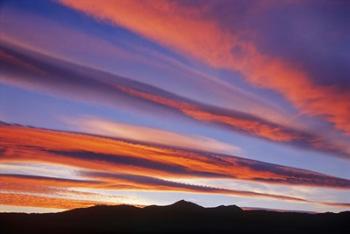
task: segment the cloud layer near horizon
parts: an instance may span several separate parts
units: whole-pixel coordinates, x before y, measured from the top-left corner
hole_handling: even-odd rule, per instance
[[[74,166],[79,178],[66,179],[45,176],[13,174],[0,174],[0,182],[2,189],[1,196],[7,197],[1,204],[6,204],[9,192],[17,192],[31,194],[47,194],[55,195],[69,188],[79,188],[123,190],[174,191],[214,194],[221,194],[248,197],[257,197],[298,202],[308,202],[307,200],[297,197],[266,193],[218,188],[176,182],[172,182],[171,178],[226,178],[271,184],[292,185],[350,189],[350,180],[338,178],[314,172],[230,156],[190,150],[179,149],[172,147],[161,147],[155,145],[90,135],[25,127],[14,125],[2,124],[0,134],[2,140],[0,144],[0,163],[48,163],[53,165]],[[72,206],[82,205],[83,202],[73,201]],[[61,209],[66,208],[70,205],[62,205]],[[12,201],[6,205],[13,205]],[[91,204],[91,200],[85,203]]]

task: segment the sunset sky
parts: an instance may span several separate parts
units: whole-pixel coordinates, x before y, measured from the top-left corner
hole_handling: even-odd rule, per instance
[[[231,204],[246,207],[324,212],[350,210],[350,29],[350,2],[340,0],[283,1],[275,0],[162,0],[158,1],[144,0],[35,0],[4,0],[0,5],[0,212],[53,212],[98,204],[164,205],[183,199],[208,207]]]

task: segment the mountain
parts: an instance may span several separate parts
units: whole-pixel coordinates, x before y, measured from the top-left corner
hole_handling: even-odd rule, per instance
[[[15,233],[132,233],[223,233],[350,233],[350,212],[334,213],[324,213],[316,214],[289,212],[281,212],[257,210],[244,211],[237,206],[220,206],[213,208],[205,208],[193,203],[182,200],[168,206],[149,206],[142,208],[127,205],[113,206],[98,206],[76,209],[59,213],[41,214],[0,213],[0,233],[8,234]]]

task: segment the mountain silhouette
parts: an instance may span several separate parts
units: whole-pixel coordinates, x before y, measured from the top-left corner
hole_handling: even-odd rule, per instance
[[[15,233],[131,233],[233,233],[350,233],[350,212],[309,214],[311,213],[282,212],[257,210],[244,211],[237,206],[220,206],[212,208],[205,208],[194,203],[182,200],[167,206],[159,206],[153,205],[142,208],[127,205],[109,206],[97,206],[86,208],[75,209],[58,213],[40,214],[8,213],[0,213],[0,233],[8,234]]]
[[[205,208],[194,203],[183,200],[181,200],[179,201],[174,203],[168,206],[165,206],[166,209],[175,210],[179,210],[184,212],[185,211],[201,211]],[[163,208],[164,210],[164,207]]]

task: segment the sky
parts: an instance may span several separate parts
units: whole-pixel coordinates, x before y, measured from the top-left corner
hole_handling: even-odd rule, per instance
[[[101,204],[165,205],[184,199],[206,207],[234,204],[245,207],[300,211],[337,212],[350,210],[350,43],[350,31],[347,24],[350,19],[350,4],[346,1],[333,1],[221,0],[156,1],[78,0],[4,0],[0,5],[0,212],[53,212]]]

